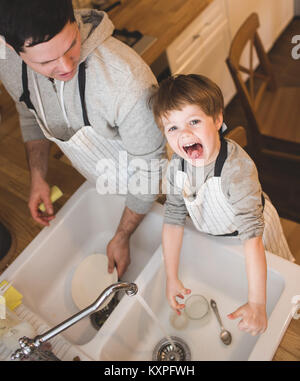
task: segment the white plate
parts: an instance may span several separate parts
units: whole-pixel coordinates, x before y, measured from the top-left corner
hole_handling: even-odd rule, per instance
[[[74,274],[72,281],[72,297],[74,302],[79,309],[84,309],[94,302],[107,287],[116,282],[118,277],[116,267],[110,275],[107,270],[108,266],[108,257],[104,254],[94,254],[85,258],[79,265]],[[107,305],[114,295],[112,295],[101,305],[101,309]]]

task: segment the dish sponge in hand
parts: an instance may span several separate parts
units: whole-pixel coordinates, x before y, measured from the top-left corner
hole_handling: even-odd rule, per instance
[[[53,203],[60,198],[63,194],[61,190],[56,186],[53,186],[51,189],[50,194],[50,198],[52,203]],[[46,210],[44,203],[42,203],[39,205],[39,209],[43,212],[47,211]]]
[[[5,299],[6,305],[10,310],[13,310],[21,304],[22,302],[23,295],[12,286],[10,286],[3,295]],[[8,282],[4,280],[0,283],[0,287],[4,285],[8,284]]]

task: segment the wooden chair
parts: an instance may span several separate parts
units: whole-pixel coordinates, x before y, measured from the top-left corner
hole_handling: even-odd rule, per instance
[[[225,131],[225,137],[233,140],[238,143],[241,147],[246,148],[248,144],[247,138],[247,134],[245,128],[241,126],[237,126],[239,127],[236,127],[227,132],[227,134]]]
[[[258,14],[252,13],[242,25],[232,40],[229,55],[226,61],[234,82],[248,123],[244,126],[247,134],[247,151],[254,160],[258,168],[263,189],[268,193],[281,216],[296,221],[300,223],[300,131],[298,113],[300,106],[300,87],[278,87],[270,62],[257,31],[259,24]],[[250,49],[249,60],[249,68],[242,64],[247,45]],[[260,63],[256,71],[254,67],[254,50]]]
[[[300,163],[300,133],[298,113],[300,105],[300,87],[278,87],[276,81],[271,64],[263,46],[257,31],[259,24],[258,14],[252,13],[242,25],[234,37],[231,45],[228,59],[226,61],[234,82],[248,122],[248,126],[246,126],[248,141],[248,147],[254,158],[258,160],[266,156],[270,157],[285,158],[290,161],[295,161]],[[249,69],[241,64],[242,55],[249,44],[250,49],[249,60]],[[254,49],[256,52],[259,63],[258,70],[254,71]],[[247,74],[247,78],[243,77],[243,73]]]

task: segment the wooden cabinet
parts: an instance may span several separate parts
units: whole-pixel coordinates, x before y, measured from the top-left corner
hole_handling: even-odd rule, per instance
[[[258,12],[261,25],[259,32],[266,50],[270,49],[279,35],[293,17],[293,0],[214,0],[172,43],[167,49],[167,57],[172,75],[180,73],[184,74],[193,73],[205,75],[212,79],[219,85],[223,92],[225,103],[226,106],[234,95],[236,91],[225,61],[228,55],[231,41],[240,26],[249,15],[253,12]],[[249,61],[248,52],[246,48],[242,61],[247,66]]]
[[[229,102],[234,93],[234,86],[225,62],[228,55],[230,44],[230,32],[226,9],[226,5],[224,0],[214,0],[180,35],[173,42],[167,49],[167,55],[172,74],[179,74],[177,73],[187,74],[192,73],[205,75],[210,78],[218,84],[223,92],[225,104]]]

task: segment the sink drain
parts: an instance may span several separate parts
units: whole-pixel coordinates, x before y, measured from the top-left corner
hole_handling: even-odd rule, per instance
[[[118,296],[117,293],[116,293],[110,302],[105,307],[94,313],[90,315],[90,320],[93,327],[97,330],[99,330],[108,318],[112,312],[119,302]]]
[[[177,337],[171,336],[171,338],[175,345],[174,349],[170,341],[166,338],[164,338],[158,343],[154,349],[152,357],[152,361],[191,361],[191,353],[189,348],[185,342],[181,339]]]

